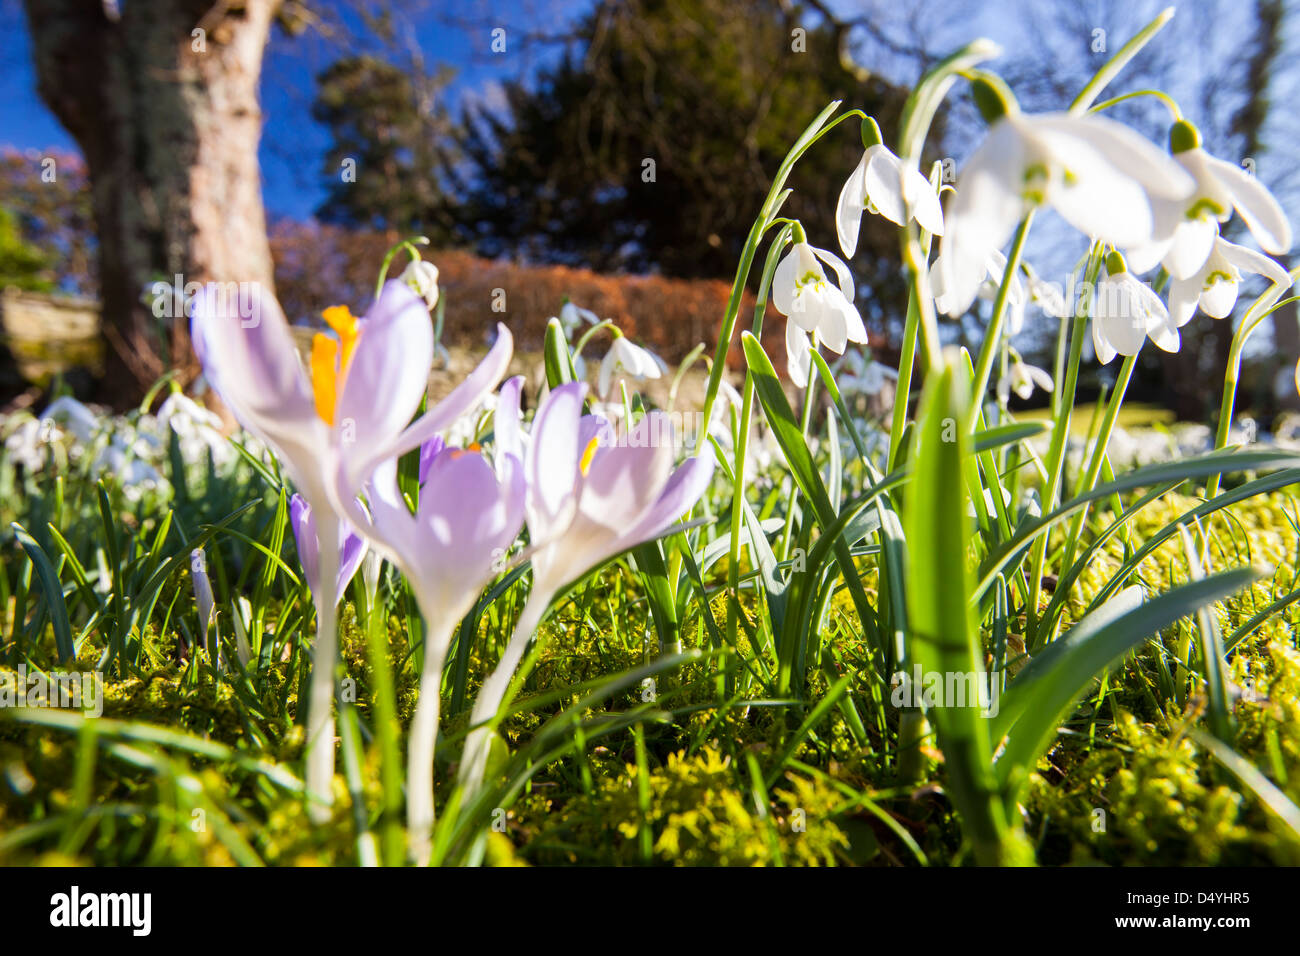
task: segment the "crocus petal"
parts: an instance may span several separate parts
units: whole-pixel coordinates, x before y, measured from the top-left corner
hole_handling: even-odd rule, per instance
[[[346,588],[360,567],[368,549],[365,539],[346,522],[341,522],[341,547],[339,572],[337,578],[335,599],[336,604],[342,601]]]
[[[513,340],[509,330],[499,323],[497,341],[482,362],[441,401],[390,441],[382,445],[371,445],[371,451],[367,456],[345,455],[340,468],[340,488],[330,490],[343,500],[355,496],[382,461],[399,457],[448,427],[492,392],[506,372],[512,354]]]
[[[848,178],[842,188],[837,205],[836,217],[837,235],[841,249],[846,258],[851,258],[855,253],[859,235],[861,218],[864,210],[863,199],[865,194],[864,175],[870,153],[865,153]]]
[[[450,449],[444,452],[420,501],[419,511],[412,519],[418,526],[420,546],[419,564],[404,570],[422,592],[422,610],[435,608],[441,616],[455,620],[467,613],[522,524],[522,509],[511,498],[523,489],[517,472],[504,492],[491,465],[480,454]]]
[[[528,522],[536,543],[549,538],[571,520],[574,489],[580,478],[579,462],[585,447],[579,445],[579,423],[585,391],[583,383],[567,383],[551,391],[539,408],[534,420],[528,458],[526,465],[529,490]]]
[[[715,462],[712,446],[705,446],[700,455],[688,459],[674,472],[652,508],[647,511],[627,535],[630,542],[636,544],[655,538],[692,507],[706,491],[713,475]]]
[[[312,498],[319,499],[321,450],[330,444],[327,425],[316,415],[314,394],[280,308],[273,297],[255,285],[252,302],[234,302],[219,283],[206,285],[194,302],[191,321],[192,342],[208,381],[243,426],[275,450],[298,487],[313,490]]]
[[[441,436],[436,435],[422,443],[420,447],[418,481],[422,485],[427,481],[430,469],[433,463],[445,447],[445,443]]]
[[[1234,207],[1264,250],[1275,255],[1282,255],[1289,251],[1292,244],[1291,228],[1285,214],[1269,190],[1253,176],[1238,166],[1208,155],[1205,161],[1216,177],[1226,185],[1232,196]]]
[[[412,418],[427,390],[433,355],[433,330],[428,311],[422,299],[400,280],[390,280],[384,286],[378,299],[361,323],[361,330],[338,400],[334,426],[353,429],[344,438],[347,454],[369,459],[377,449],[385,450]]]
[[[511,455],[521,462],[524,458],[523,433],[520,412],[520,401],[525,380],[523,376],[514,376],[505,382],[500,391],[494,413],[494,440],[498,470],[500,473],[504,456]]]

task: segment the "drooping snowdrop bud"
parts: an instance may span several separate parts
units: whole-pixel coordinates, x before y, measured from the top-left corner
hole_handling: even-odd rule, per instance
[[[791,379],[800,387],[806,387],[811,365],[809,334],[815,333],[821,343],[837,354],[843,354],[848,342],[866,343],[866,329],[854,304],[855,292],[852,277],[845,263],[828,251],[810,245],[801,227],[796,222],[793,232],[793,246],[777,266],[773,276],[771,291],[773,306],[788,318],[786,329],[787,366]],[[821,263],[829,264],[836,273],[837,284],[830,284]]]
[[[436,307],[440,292],[438,284],[439,271],[435,264],[426,260],[417,259],[410,262],[399,278],[403,282],[423,300],[430,312]]]
[[[1175,280],[1188,278],[1200,271],[1210,257],[1219,231],[1219,224],[1228,220],[1234,208],[1265,251],[1278,256],[1288,252],[1292,244],[1291,228],[1283,210],[1267,188],[1243,168],[1210,155],[1203,150],[1199,131],[1189,122],[1181,120],[1170,129],[1170,150],[1175,160],[1195,181],[1191,195],[1176,200],[1154,199],[1155,228],[1152,241],[1129,251],[1130,268],[1141,274],[1161,263]]]
[[[1024,362],[1019,354],[1013,351],[1012,358],[1007,375],[1000,380],[997,387],[999,399],[1004,405],[1012,392],[1023,400],[1028,400],[1036,388],[1049,393],[1054,391],[1054,383],[1050,374],[1042,369]]]
[[[1123,257],[1118,253],[1111,253],[1106,259],[1107,276],[1097,284],[1093,305],[1092,335],[1098,360],[1106,365],[1118,354],[1136,356],[1148,335],[1159,348],[1174,353],[1180,348],[1180,335],[1165,306],[1158,296],[1127,269]]]
[[[1100,116],[1057,113],[1029,115],[1021,113],[1008,89],[997,79],[983,74],[972,83],[975,99],[990,126],[988,135],[959,174],[956,195],[947,212],[937,265],[943,269],[942,286],[948,296],[943,311],[954,317],[968,310],[987,272],[988,255],[1006,245],[1021,218],[1035,208],[1050,206],[1083,234],[1121,248],[1150,243],[1155,226],[1151,197],[1183,200],[1193,191],[1192,177],[1168,155],[1125,126]]]
[[[1263,275],[1271,281],[1290,287],[1290,276],[1282,266],[1260,253],[1215,237],[1210,253],[1198,270],[1187,278],[1173,279],[1169,293],[1170,316],[1176,327],[1182,327],[1192,318],[1198,306],[1206,314],[1217,319],[1228,318],[1236,304],[1242,273]]]
[[[598,375],[598,390],[601,398],[608,398],[615,376],[620,372],[637,381],[660,378],[666,369],[665,363],[652,352],[634,344],[615,328],[615,338],[601,362]]]
[[[899,158],[884,145],[874,119],[867,117],[863,122],[864,155],[842,188],[837,206],[836,221],[839,244],[846,257],[853,257],[858,240],[863,210],[880,215],[901,227],[913,218],[927,231],[934,235],[942,235],[944,230],[943,212],[937,194],[922,174],[914,167],[904,166]]]
[[[570,336],[585,323],[593,326],[599,324],[599,318],[593,311],[578,306],[570,300],[566,300],[561,308],[559,318],[566,335]]]

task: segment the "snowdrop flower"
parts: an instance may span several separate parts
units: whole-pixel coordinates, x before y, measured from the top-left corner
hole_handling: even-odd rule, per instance
[[[45,465],[49,443],[58,440],[62,434],[52,421],[32,418],[26,421],[9,435],[5,440],[5,450],[8,456],[30,473],[40,472]]]
[[[1127,269],[1123,257],[1114,251],[1106,259],[1107,276],[1097,284],[1093,306],[1092,332],[1094,348],[1101,364],[1107,364],[1118,354],[1129,356],[1136,355],[1147,337],[1166,352],[1177,352],[1180,346],[1180,335],[1165,306],[1158,296]]]
[[[319,558],[320,545],[311,507],[302,495],[295,493],[290,499],[290,522],[305,580],[313,596],[313,600],[319,605],[322,583],[320,579]],[[348,585],[358,569],[368,550],[365,542],[348,521],[339,521],[338,526],[338,550],[340,557],[334,592],[335,604],[341,601]]]
[[[584,323],[593,326],[599,324],[599,318],[593,311],[578,306],[567,299],[562,306],[559,318],[567,338],[571,338],[572,334]]]
[[[1208,256],[1200,267],[1188,277],[1172,280],[1169,295],[1169,305],[1171,318],[1176,327],[1182,327],[1192,318],[1198,306],[1206,314],[1217,319],[1228,318],[1236,304],[1242,273],[1263,275],[1271,281],[1289,288],[1291,281],[1288,272],[1280,265],[1262,254],[1227,241],[1216,236]]]
[[[1005,245],[1024,215],[1035,208],[1049,206],[1087,236],[1123,248],[1150,242],[1154,227],[1151,196],[1182,200],[1192,191],[1193,180],[1175,161],[1142,137],[1118,123],[1098,116],[1055,113],[1028,115],[1021,113],[1009,91],[982,77],[972,83],[975,100],[991,129],[959,175],[956,196],[946,215],[946,231],[941,240],[939,259],[947,315],[957,316],[967,311],[987,273],[989,254]]]
[[[1175,280],[1187,279],[1202,270],[1214,249],[1220,223],[1227,221],[1234,207],[1263,250],[1275,255],[1286,254],[1292,245],[1291,227],[1283,210],[1267,188],[1243,168],[1209,155],[1202,149],[1200,131],[1191,123],[1181,119],[1170,130],[1170,150],[1178,163],[1194,180],[1194,190],[1189,196],[1179,199],[1153,199],[1157,233],[1152,241],[1128,252],[1129,267],[1142,274],[1160,262]]]
[[[667,416],[653,411],[639,422],[640,439],[626,443],[610,443],[613,432],[601,418],[582,414],[586,385],[570,382],[552,390],[538,408],[524,455],[524,472],[527,477],[525,511],[530,540],[533,586],[500,662],[484,682],[471,714],[470,725],[480,725],[467,739],[459,771],[468,802],[483,780],[492,731],[486,724],[497,714],[525,651],[553,598],[581,575],[634,546],[655,539],[695,504],[711,480],[715,462],[710,448],[673,469],[674,444]],[[517,395],[517,389],[504,390],[494,431],[508,454],[523,447],[516,411],[508,411],[507,393]]]
[[[156,425],[164,436],[170,430],[175,432],[179,438],[183,457],[188,461],[197,460],[210,451],[215,462],[222,463],[229,460],[233,454],[230,444],[221,433],[223,423],[219,416],[186,396],[181,391],[175,391],[161,404],[156,417]]]
[[[1005,404],[1012,391],[1023,400],[1028,400],[1036,387],[1046,392],[1054,392],[1054,382],[1049,373],[1042,369],[1024,362],[1019,354],[1012,350],[1012,360],[1006,376],[999,380],[997,390],[1000,402]]]
[[[836,379],[841,391],[854,392],[872,396],[880,394],[884,390],[887,380],[897,382],[898,372],[894,369],[867,357],[856,351],[847,352],[839,364]]]
[[[864,210],[880,215],[899,226],[905,226],[913,217],[923,229],[934,235],[943,235],[944,227],[942,208],[937,194],[922,174],[914,167],[903,167],[900,159],[883,144],[879,128],[874,119],[867,117],[862,124],[862,138],[865,151],[861,160],[842,188],[837,207],[836,220],[839,243],[846,258],[854,256],[859,235],[861,218]]]
[[[660,358],[650,351],[634,344],[615,328],[615,338],[601,362],[598,375],[598,392],[602,398],[608,398],[615,376],[621,371],[636,381],[660,378],[667,366]]]
[[[811,362],[809,333],[816,333],[819,342],[837,354],[843,354],[848,342],[866,343],[867,337],[862,320],[854,304],[855,292],[853,281],[847,266],[830,252],[810,245],[801,226],[795,223],[792,248],[778,264],[773,275],[771,291],[772,301],[777,310],[788,317],[786,325],[787,368],[792,380],[801,388],[807,386]],[[829,283],[821,262],[830,265],[836,274],[837,284]]]
[[[1029,300],[1040,308],[1043,313],[1054,318],[1066,318],[1070,314],[1061,288],[1058,284],[1045,281],[1039,278],[1030,271],[1028,285]]]
[[[426,260],[414,259],[407,266],[399,278],[403,282],[424,301],[428,310],[433,311],[439,299],[439,288],[438,283],[439,271],[435,264]]]
[[[136,449],[125,445],[120,437],[115,436],[111,442],[99,451],[92,464],[93,470],[111,472],[130,501],[139,500],[143,492],[155,489],[167,483],[155,468],[139,456]]]
[[[195,298],[190,335],[208,381],[243,426],[277,454],[291,480],[312,509],[320,543],[320,577],[333,581],[340,563],[338,524],[379,464],[420,446],[427,438],[442,431],[499,381],[511,351],[510,333],[503,326],[489,357],[444,399],[412,424],[411,420],[425,395],[433,356],[433,329],[425,303],[402,281],[387,281],[366,317],[355,318],[346,307],[332,307],[323,316],[336,335],[318,334],[313,342],[309,372],[304,368],[285,318],[274,298],[258,286],[251,310],[240,308],[213,283]],[[334,736],[332,709],[337,638],[334,605],[320,602],[326,613],[318,621],[307,727],[307,792],[314,798],[313,817],[324,820],[332,795]]]
[[[54,420],[64,425],[80,443],[89,444],[101,427],[101,417],[78,400],[68,396],[64,396],[54,400],[39,417],[43,420]]]

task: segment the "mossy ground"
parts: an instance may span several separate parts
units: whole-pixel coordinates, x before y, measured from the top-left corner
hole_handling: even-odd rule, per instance
[[[485,860],[495,864],[916,865],[962,862],[960,828],[943,793],[943,767],[933,749],[925,783],[901,789],[869,745],[858,746],[838,709],[815,724],[772,780],[762,778],[808,711],[754,703],[718,708],[711,662],[706,659],[659,679],[665,717],[642,722],[643,758],[628,730],[588,742],[579,753],[538,768],[517,801],[494,816]],[[349,864],[356,860],[354,819],[341,774],[332,825],[310,827],[301,799],[269,780],[264,765],[296,766],[303,749],[295,686],[281,660],[238,689],[191,677],[174,653],[174,635],[150,636],[162,665],[144,675],[108,683],[97,754],[86,776],[83,733],[0,719],[0,863]],[[1025,829],[1044,864],[1300,864],[1300,840],[1189,733],[1203,723],[1204,700],[1194,693],[1181,706],[1161,688],[1169,653],[1195,624],[1186,620],[1134,655],[1083,701],[1031,779],[1022,806]],[[1275,614],[1242,642],[1232,660],[1236,728],[1232,746],[1295,802],[1300,803],[1300,651],[1296,650],[1296,607]],[[610,567],[591,586],[618,598],[571,601],[553,612],[540,658],[523,692],[524,701],[640,665],[654,653],[645,607],[635,600],[635,578]],[[1296,586],[1296,500],[1282,492],[1240,504],[1204,527],[1212,570],[1240,564],[1272,565],[1276,572],[1214,610],[1224,635]],[[835,605],[822,644],[825,669],[809,673],[807,695],[815,701],[833,675],[865,655],[858,633],[840,625]],[[370,719],[365,642],[350,604],[343,614],[343,657],[364,723]],[[1139,578],[1152,594],[1188,578],[1182,542],[1176,535],[1143,562]],[[1069,596],[1066,616],[1078,615],[1119,564],[1125,544],[1117,537],[1106,544]],[[415,705],[416,680],[401,618],[392,616],[389,637],[403,725]],[[542,708],[523,707],[502,729],[512,751],[577,694],[567,693]],[[1139,515],[1130,528],[1131,541],[1142,542],[1197,501],[1172,494]],[[220,757],[151,743],[123,728],[154,725],[230,748]],[[467,714],[447,708],[438,777],[441,786],[452,781]],[[468,700],[495,657],[494,644],[482,639],[469,656]],[[380,792],[378,762],[371,747],[361,786],[373,806]],[[635,686],[597,707],[616,712],[646,699]],[[686,645],[704,640],[698,613],[684,623]],[[859,699],[870,691],[861,681],[850,690]],[[86,653],[77,666],[93,668],[95,655]]]

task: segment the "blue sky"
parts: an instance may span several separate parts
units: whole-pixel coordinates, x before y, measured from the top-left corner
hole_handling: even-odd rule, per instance
[[[276,29],[267,53],[262,80],[262,107],[266,126],[260,149],[265,201],[271,217],[309,218],[324,198],[322,162],[330,143],[328,134],[309,114],[315,91],[315,76],[339,55],[340,45],[312,32],[291,38]],[[511,43],[542,24],[552,30],[589,6],[588,0],[496,0],[485,15],[486,5],[471,3],[413,4],[412,9],[421,15],[405,25],[429,64],[444,63],[458,70],[449,101],[455,107],[471,97],[491,98],[500,80],[530,69],[559,52],[556,45]],[[76,144],[38,97],[26,23],[18,0],[0,0],[0,145],[39,150],[52,147],[76,151]],[[490,48],[492,24],[506,28],[506,54],[493,54]],[[451,10],[468,25],[456,26],[433,12]],[[329,0],[315,6],[330,7]]]

